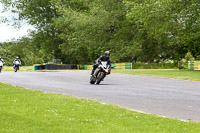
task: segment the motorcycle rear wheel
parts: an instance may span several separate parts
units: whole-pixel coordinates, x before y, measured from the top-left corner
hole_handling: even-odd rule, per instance
[[[90,79],[90,84],[94,84],[95,82],[94,77],[92,75]]]

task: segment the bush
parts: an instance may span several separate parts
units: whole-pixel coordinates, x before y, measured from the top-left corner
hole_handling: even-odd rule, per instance
[[[133,69],[177,69],[178,68],[178,64],[176,63],[133,63]]]
[[[185,60],[188,62],[189,61],[194,61],[195,59],[190,51],[188,51],[185,56]]]
[[[196,60],[200,60],[200,56],[199,54],[196,58]]]

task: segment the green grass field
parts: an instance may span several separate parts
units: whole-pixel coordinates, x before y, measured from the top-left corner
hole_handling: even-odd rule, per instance
[[[137,75],[154,76],[164,77],[171,78],[181,79],[188,80],[200,81],[200,71],[192,71],[184,70],[168,69],[135,69],[131,70],[114,70],[111,72],[116,73],[128,74]]]
[[[4,133],[5,132],[9,133],[11,132],[15,133],[22,132],[37,132],[35,133],[43,132],[47,133],[53,132],[80,133],[96,133],[94,132],[103,133],[107,132],[112,133],[148,133],[146,132],[153,133],[196,133],[200,131],[200,123],[192,122],[185,122],[173,119],[165,118],[160,117],[156,115],[150,115],[131,111],[127,109],[112,105],[101,104],[101,103],[90,100],[81,99],[70,96],[58,94],[53,94],[45,93],[38,91],[28,90],[20,87],[16,87],[6,84],[0,83],[0,132]]]

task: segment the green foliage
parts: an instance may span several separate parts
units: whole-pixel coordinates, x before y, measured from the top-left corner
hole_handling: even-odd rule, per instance
[[[0,0],[4,4],[5,10],[12,8],[12,12],[19,14],[12,22],[16,25],[20,26],[21,20],[25,20],[31,25],[35,26],[36,30],[30,32],[29,37],[20,39],[20,41],[14,42],[17,46],[20,45],[27,48],[31,54],[26,57],[22,55],[27,64],[48,62],[56,58],[61,59],[63,63],[89,64],[94,62],[97,57],[103,54],[103,51],[110,50],[113,62],[130,62],[133,56],[137,57],[138,60],[142,62],[165,62],[165,60],[172,60],[177,61],[185,56],[185,55],[189,50],[194,57],[200,56],[200,47],[199,43],[200,33],[200,9],[199,11],[200,2],[195,0],[191,1],[169,0],[121,0],[77,0],[73,1],[69,0],[33,0],[29,1],[25,0]],[[29,40],[24,46],[25,40]],[[27,53],[21,50],[19,53]]]
[[[4,58],[5,64],[6,65],[10,66],[13,65],[13,62],[16,57],[12,52],[11,50],[10,43],[9,43],[2,45],[0,48],[0,55],[2,58],[3,60]]]
[[[196,58],[196,60],[200,60],[200,56],[199,54]]]
[[[194,61],[195,60],[192,54],[190,54],[192,53],[188,51],[185,56],[185,60],[188,61]]]

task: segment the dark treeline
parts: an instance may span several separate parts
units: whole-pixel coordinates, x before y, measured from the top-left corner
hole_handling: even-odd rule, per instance
[[[196,59],[200,54],[200,0],[0,0],[3,3],[5,10],[11,10],[13,12],[19,14],[12,21],[15,26],[24,26],[20,22],[25,19],[29,24],[34,26],[36,30],[30,32],[28,37],[23,37],[17,40],[4,43],[0,50],[3,54],[4,58],[10,58],[16,54],[21,57],[22,60],[25,65],[30,65],[36,63],[42,63],[51,61],[53,59],[61,59],[63,63],[82,64],[88,64],[93,63],[95,59],[105,51],[108,50],[111,52],[112,60],[115,62],[128,62],[132,61],[133,57],[137,57],[137,60],[143,62],[163,62],[167,60],[177,61],[183,58],[189,50]],[[8,22],[10,20],[4,20]]]

